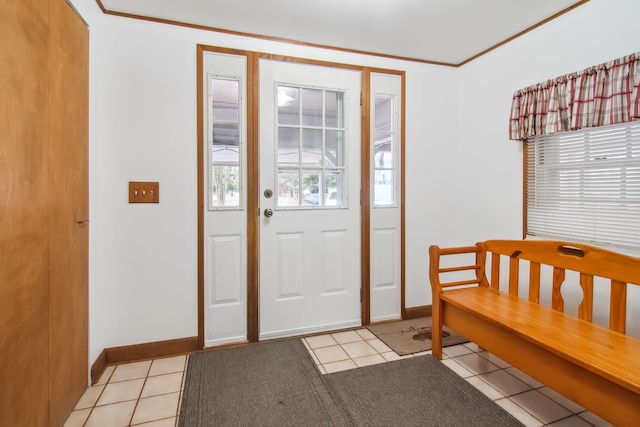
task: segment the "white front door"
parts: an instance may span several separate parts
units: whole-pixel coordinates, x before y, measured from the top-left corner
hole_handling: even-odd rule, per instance
[[[266,339],[361,325],[360,286],[360,71],[269,60],[260,60],[259,70],[260,104],[259,122],[260,160],[260,246],[259,339]]]

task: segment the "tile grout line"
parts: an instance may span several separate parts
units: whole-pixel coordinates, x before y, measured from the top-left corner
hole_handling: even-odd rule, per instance
[[[104,384],[97,384],[93,386],[99,385],[104,385],[103,389],[102,389],[98,395],[98,396],[95,401],[88,409],[90,409],[89,412],[86,417],[82,424],[83,427],[86,426],[86,425],[92,414],[94,410],[97,405],[97,403],[104,392],[106,388],[106,387],[109,382],[115,371],[115,366],[114,368],[105,380]],[[91,388],[92,386],[90,386],[86,389],[85,390],[85,394],[87,389]]]
[[[188,360],[189,356],[185,354],[185,359],[182,372],[182,376],[179,394],[175,420],[174,425],[174,427],[178,426],[178,420],[181,407],[181,403],[185,384],[186,378],[186,373],[188,364]]]
[[[148,368],[141,388],[135,403],[133,411],[129,422],[129,426],[131,426],[139,404],[141,397],[142,394],[146,384],[149,377],[149,374],[154,361],[152,360]]]
[[[506,395],[502,392],[494,387],[480,376],[486,373],[475,373],[471,376],[463,379],[468,380],[476,377],[480,380],[503,396],[498,399],[491,399],[495,401],[505,399],[509,401],[540,423],[541,426],[545,426],[556,423],[562,420],[576,416],[591,425],[591,424],[579,415],[587,413],[589,412],[585,410],[575,411],[542,392],[541,389],[548,387],[543,384],[534,386],[526,382],[507,371],[510,368],[515,368],[511,365],[504,367],[498,366],[497,370],[486,372],[489,373],[502,371],[508,374],[527,385],[530,388],[510,395]],[[533,391],[536,391],[568,412],[568,415],[562,417],[549,423],[546,423],[537,416],[516,401],[512,399],[512,397],[522,395]],[[462,365],[454,359],[461,356],[450,357],[455,362]],[[485,357],[479,353],[481,352],[473,352],[480,357]],[[486,360],[490,361],[489,359],[485,358]]]

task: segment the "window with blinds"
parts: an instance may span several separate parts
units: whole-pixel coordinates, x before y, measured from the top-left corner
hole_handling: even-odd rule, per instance
[[[528,140],[526,144],[526,167],[525,174],[526,196],[526,233],[531,236],[584,242],[600,246],[610,246],[640,250],[640,121],[622,124],[537,137]]]

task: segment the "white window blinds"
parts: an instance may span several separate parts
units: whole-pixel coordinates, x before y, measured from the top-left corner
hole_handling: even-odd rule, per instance
[[[612,246],[640,250],[640,122],[635,122],[535,137],[526,142],[526,231],[528,235],[585,242],[601,246]]]

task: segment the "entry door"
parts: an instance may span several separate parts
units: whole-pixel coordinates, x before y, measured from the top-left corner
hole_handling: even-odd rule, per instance
[[[260,340],[361,325],[360,286],[360,72],[351,70],[261,59],[259,67],[260,107],[259,121],[260,157],[260,250],[259,324]]]

